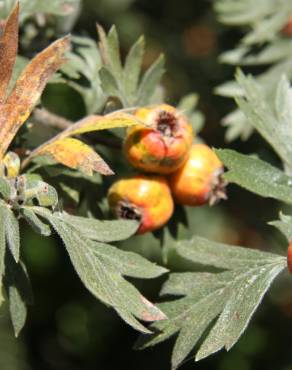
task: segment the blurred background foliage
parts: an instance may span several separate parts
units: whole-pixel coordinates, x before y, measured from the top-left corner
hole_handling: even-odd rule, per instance
[[[143,63],[144,70],[163,52],[166,58],[166,72],[163,81],[167,103],[176,104],[184,94],[195,92],[200,95],[199,107],[206,117],[206,124],[200,135],[210,146],[225,147],[224,130],[219,121],[235,107],[232,101],[213,95],[215,87],[233,78],[233,68],[218,63],[218,57],[222,52],[233,48],[243,35],[239,30],[220,25],[216,20],[211,0],[183,0],[179,2],[172,0],[84,0],[81,5],[78,0],[64,1],[61,9],[50,0],[34,2],[40,4],[37,14],[31,17],[29,6],[35,1],[23,0],[23,7],[28,6],[22,17],[21,42],[21,55],[30,57],[55,38],[72,30],[73,35],[84,36],[97,40],[96,22],[100,23],[107,31],[113,23],[119,32],[123,56],[142,33],[146,38],[146,53]],[[36,300],[29,312],[28,322],[19,339],[14,339],[4,306],[0,318],[0,370],[111,370],[123,368],[130,370],[169,369],[169,354],[171,347],[168,342],[149,350],[138,352],[131,349],[137,334],[119,319],[115,313],[105,307],[86,291],[78,279],[59,240],[41,238],[23,225],[25,235],[23,242],[24,259],[28,267]],[[212,208],[207,207],[187,209],[187,218],[180,208],[176,210],[178,222],[161,233],[134,238],[119,245],[122,249],[135,251],[154,261],[163,262],[167,253],[161,249],[161,239],[167,240],[168,266],[175,270],[183,270],[188,267],[170,250],[172,237],[184,238],[194,234],[202,235],[214,240],[285,253],[285,242],[278,233],[265,223],[278,217],[279,205],[275,200],[265,200],[231,185],[228,190],[229,200]],[[189,360],[181,367],[185,370],[195,368],[213,370],[256,370],[267,369],[292,370],[292,332],[290,328],[292,317],[292,279],[284,274],[270,293],[244,336],[230,353],[223,352],[197,364]],[[71,120],[76,120],[86,115],[86,107],[79,93],[68,85],[55,83],[47,87],[42,102],[45,107]],[[246,153],[254,152],[270,162],[277,164],[277,159],[265,143],[256,133],[247,142],[235,141],[227,146]],[[136,282],[145,295],[155,301],[159,300],[158,293],[162,279],[151,282]],[[98,148],[118,174],[121,167],[119,151],[108,151],[103,147]],[[105,188],[99,184],[90,184],[86,191],[97,195],[96,204],[102,208],[102,197],[105,193]],[[7,13],[9,1],[0,1],[0,11],[2,19]],[[36,142],[40,141],[43,134],[43,128],[34,131]],[[106,178],[105,185],[114,180]],[[84,208],[88,207],[84,195]]]

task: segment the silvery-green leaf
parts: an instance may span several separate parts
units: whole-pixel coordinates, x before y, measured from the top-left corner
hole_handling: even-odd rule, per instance
[[[228,170],[223,177],[229,182],[235,183],[240,186],[263,197],[267,197],[274,198],[289,204],[292,204],[292,178],[288,176],[281,170],[255,157],[242,154],[232,150],[226,149],[222,150],[216,150],[216,153],[227,168]]]
[[[277,228],[283,234],[284,234],[288,242],[290,242],[292,239],[292,217],[289,215],[285,215],[282,213],[280,213],[280,219],[275,221],[269,222],[269,224]]]
[[[165,315],[155,306],[139,293],[135,287],[124,279],[120,270],[125,271],[125,267],[121,268],[121,262],[117,265],[109,247],[109,251],[103,250],[98,251],[102,247],[100,244],[88,239],[69,223],[64,220],[62,214],[58,213],[49,215],[44,213],[44,217],[46,217],[56,231],[60,236],[64,243],[73,265],[81,280],[90,292],[105,303],[113,307],[122,318],[131,326],[140,331],[145,333],[150,332],[137,319],[148,321],[155,321],[165,319]],[[132,274],[137,277],[138,273],[137,268],[133,268]],[[145,272],[144,267],[140,266],[142,275],[145,276]],[[139,263],[139,259],[135,259],[135,263]],[[162,269],[158,272],[163,273],[165,269]],[[103,252],[103,257],[100,253]]]
[[[144,54],[145,45],[145,41],[142,35],[133,45],[129,51],[125,61],[125,65],[123,71],[123,76],[125,93],[128,97],[129,102],[134,104],[136,98],[135,94],[138,84],[141,71],[142,62]]]
[[[165,71],[164,66],[164,57],[162,54],[148,69],[145,73],[142,79],[137,92],[137,101],[138,105],[145,105],[149,104],[151,97],[154,92],[156,87],[159,83]]]
[[[6,288],[9,301],[9,305],[10,313],[15,335],[17,337],[22,329],[25,323],[27,314],[27,304],[32,304],[32,293],[29,279],[24,264],[21,262],[17,263],[16,264],[11,255],[7,254],[6,262],[7,268],[5,279],[5,288]]]
[[[254,312],[258,306],[267,290],[275,278],[286,267],[286,258],[278,255],[236,246],[231,246],[213,242],[200,237],[194,237],[188,241],[177,241],[176,246],[177,253],[197,265],[209,266],[226,270],[221,272],[198,272],[176,273],[170,275],[162,290],[162,295],[182,296],[180,298],[162,303],[158,306],[166,313],[168,320],[154,323],[149,327],[153,330],[153,334],[140,336],[136,346],[142,348],[154,345],[176,334],[177,336],[172,355],[172,368],[176,369],[189,355],[201,339],[202,343],[196,355],[196,360],[202,359],[223,348],[229,349],[235,344],[246,328]]]
[[[11,185],[8,180],[2,177],[0,177],[0,193],[3,197],[3,198],[7,200],[11,197],[12,193]]]
[[[104,105],[106,100],[106,94],[102,91],[99,71],[101,69],[102,65],[101,57],[96,42],[86,37],[78,37],[74,36],[72,40],[75,51],[70,53],[67,64],[65,64],[62,70],[70,79],[67,83],[81,95],[84,101],[88,115],[89,114],[99,113]],[[82,76],[84,76],[88,82],[88,87],[78,83],[78,79]],[[73,80],[72,77],[77,78],[77,80]]]
[[[5,225],[5,211],[3,207],[0,207],[0,304],[2,301],[2,296],[1,292],[2,282],[2,278],[4,274],[5,270],[5,264],[6,244]]]
[[[138,226],[139,226],[137,222],[132,220],[120,220],[102,221],[95,219],[76,216],[70,215],[64,212],[62,218],[71,225],[88,238],[94,240],[102,242],[112,242],[126,239],[133,235],[137,230]]]
[[[51,235],[51,230],[49,226],[40,220],[40,219],[36,214],[31,208],[32,207],[22,207],[21,209],[21,213],[22,215],[25,219],[36,232],[42,235],[47,236]]]
[[[5,232],[7,244],[16,262],[20,261],[19,260],[20,252],[20,240],[19,227],[19,223],[13,212],[10,208],[5,205],[1,206],[1,210],[3,213],[4,218]]]
[[[141,256],[137,254],[132,252],[122,251],[110,245],[102,243],[95,243],[92,247],[92,252],[97,256],[103,259],[106,265],[107,262],[113,264],[118,271],[123,275],[131,277],[148,279],[157,277],[167,272],[168,270],[149,261]]]

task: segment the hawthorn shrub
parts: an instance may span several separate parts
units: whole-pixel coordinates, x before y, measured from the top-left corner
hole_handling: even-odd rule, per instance
[[[156,136],[159,128],[151,126],[137,111],[151,111],[164,106],[166,99],[161,79],[165,71],[163,55],[159,56],[143,74],[144,38],[140,37],[131,48],[122,63],[118,32],[114,26],[107,32],[97,24],[98,42],[85,36],[65,36],[53,42],[31,59],[18,55],[19,25],[30,23],[31,28],[24,28],[20,38],[22,47],[32,50],[41,29],[62,34],[69,32],[78,16],[80,5],[77,0],[32,3],[24,0],[19,4],[8,0],[0,10],[6,20],[1,23],[0,76],[0,196],[0,249],[1,303],[7,298],[14,332],[17,337],[25,324],[28,305],[32,303],[32,292],[26,267],[22,259],[20,221],[24,220],[44,238],[56,235],[61,239],[77,274],[86,288],[99,300],[116,311],[120,318],[140,333],[134,347],[141,349],[158,344],[172,336],[176,337],[171,359],[172,370],[178,367],[191,355],[199,361],[222,349],[230,350],[240,338],[273,281],[287,266],[287,256],[243,247],[223,244],[195,235],[187,239],[178,239],[175,231],[179,222],[186,217],[184,206],[177,205],[171,222],[154,233],[163,246],[160,266],[138,254],[118,248],[115,242],[129,240],[140,230],[143,217],[126,202],[115,220],[106,200],[106,192],[117,179],[133,176],[136,172],[126,160],[122,148],[127,133],[152,130]],[[288,205],[292,204],[292,133],[292,92],[289,81],[292,74],[291,51],[292,39],[288,31],[292,7],[291,2],[276,0],[260,1],[251,9],[251,0],[216,0],[213,5],[221,23],[243,28],[246,33],[236,48],[221,55],[220,62],[241,67],[237,69],[234,80],[217,87],[215,93],[235,99],[237,108],[224,119],[229,141],[239,137],[246,140],[255,129],[278,155],[282,165],[276,168],[254,154],[248,155],[229,149],[213,149],[212,159],[216,172],[198,170],[209,161],[202,160],[199,166],[192,165],[188,171],[197,171],[198,186],[208,178],[207,195],[200,192],[198,201],[189,203],[197,206],[210,200],[215,203],[214,190],[219,198],[225,198],[224,186],[233,183],[262,197],[273,198]],[[42,93],[46,84],[67,84],[81,96],[87,115],[74,123],[42,107]],[[188,94],[170,111],[176,113],[170,120],[163,108],[159,108],[163,138],[172,139],[172,129],[182,118],[195,134],[194,145],[204,142],[199,135],[204,123],[203,115],[197,109],[198,95]],[[155,304],[144,297],[129,278],[152,279],[163,275],[165,280],[160,292],[162,302]],[[281,213],[278,220],[268,222],[286,236],[288,245],[292,237],[292,215]],[[168,259],[170,251],[189,263],[189,271],[171,272]],[[262,65],[264,73],[255,76],[244,74],[243,68]],[[163,223],[169,219],[173,206],[166,177],[161,180],[168,197],[169,212]],[[116,168],[111,164],[112,157],[122,170],[111,180]],[[126,187],[125,191],[145,202],[143,193],[137,195]],[[162,193],[153,192],[158,202],[164,201]],[[194,182],[191,176],[183,182],[183,188]],[[36,139],[35,130],[42,130],[42,140]],[[154,155],[147,153],[152,162],[151,169],[155,167]],[[168,167],[172,159],[166,156]],[[288,264],[291,271],[290,252]],[[186,150],[192,150],[189,142]],[[222,173],[223,163],[227,171]],[[95,150],[103,147],[100,154]]]

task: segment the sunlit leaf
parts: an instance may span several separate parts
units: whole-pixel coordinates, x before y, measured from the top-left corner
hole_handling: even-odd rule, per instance
[[[89,132],[117,128],[128,127],[142,123],[132,115],[120,112],[109,114],[105,116],[89,116],[78,122],[73,125],[68,129],[64,135],[77,135]]]
[[[30,283],[24,264],[20,262],[16,264],[11,256],[7,254],[6,262],[7,270],[5,278],[5,288],[6,288],[9,300],[9,305],[10,313],[15,335],[17,337],[22,329],[25,323],[27,314],[27,304],[32,304],[32,295]]]
[[[115,220],[109,221],[107,220],[103,221],[94,219],[75,216],[64,213],[63,216],[65,220],[77,229],[82,233],[88,238],[94,240],[102,242],[111,242],[123,240],[127,239],[131,236],[136,232],[139,225],[136,221],[130,220]]]
[[[158,343],[178,333],[172,355],[172,369],[177,368],[185,359],[203,337],[203,340],[196,355],[197,361],[210,355],[224,348],[228,350],[236,343],[246,328],[254,312],[262,300],[264,295],[277,275],[286,267],[286,258],[281,256],[245,248],[217,243],[198,237],[193,237],[190,241],[177,241],[176,248],[177,252],[183,257],[197,265],[220,268],[222,272],[199,272],[173,273],[162,289],[162,295],[184,296],[158,305],[168,315],[168,320],[152,324],[150,328],[154,330],[153,334],[141,337],[137,344],[138,348],[144,348]]]
[[[49,155],[56,161],[64,165],[74,169],[78,169],[90,176],[94,170],[98,172],[105,175],[109,175],[114,174],[109,167],[99,155],[91,148],[87,145],[76,139],[72,138],[63,138],[65,139],[60,139],[47,144],[39,150],[38,154],[44,154]]]
[[[43,218],[47,219],[60,236],[64,243],[74,266],[78,274],[85,285],[95,296],[114,308],[125,321],[138,330],[145,332],[149,332],[136,318],[146,321],[151,321],[160,320],[165,318],[164,314],[145,298],[128,282],[122,276],[122,274],[135,277],[152,278],[162,274],[167,270],[153,264],[141,257],[132,253],[119,251],[115,248],[109,245],[95,242],[87,238],[86,234],[87,230],[78,228],[72,225],[72,217],[66,220],[66,214],[60,213],[52,213],[47,209],[39,207],[31,207],[31,210]]]
[[[270,197],[291,204],[292,202],[292,178],[288,176],[281,170],[257,158],[239,153],[235,151],[227,149],[222,150],[216,150],[216,153],[228,169],[224,176],[227,181],[234,183],[242,187],[263,197]]]

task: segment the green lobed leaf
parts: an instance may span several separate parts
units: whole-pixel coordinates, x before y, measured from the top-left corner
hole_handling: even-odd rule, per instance
[[[156,307],[139,293],[137,289],[123,278],[122,274],[127,267],[114,264],[112,253],[105,254],[106,250],[98,243],[92,241],[84,236],[74,227],[64,220],[62,213],[58,214],[54,214],[35,207],[35,211],[47,219],[63,241],[75,269],[84,284],[90,292],[105,303],[113,307],[122,318],[130,325],[136,329],[144,333],[149,332],[137,319],[148,321],[153,321],[165,319],[165,315]],[[131,272],[134,276],[138,275],[138,269],[133,267]],[[162,273],[166,270],[162,269],[159,271],[155,270],[155,275]],[[142,276],[145,276],[145,266],[142,266]],[[100,248],[102,248],[103,256],[97,253]],[[133,255],[127,262],[133,261]],[[139,257],[135,262],[139,262]],[[154,266],[153,269],[158,269]]]
[[[120,55],[119,44],[119,40],[117,32],[115,26],[112,26],[108,34],[106,39],[106,43],[103,46],[104,49],[106,53],[106,59],[107,63],[110,67],[110,70],[118,82],[122,79],[122,67]],[[103,42],[103,39],[101,39],[101,42]]]
[[[155,278],[167,272],[168,270],[149,261],[141,256],[137,254],[132,252],[122,251],[114,247],[107,244],[101,243],[96,243],[92,248],[92,252],[106,263],[110,263],[114,265],[121,274],[126,276],[138,278],[144,278],[146,279]]]
[[[0,193],[5,200],[8,200],[11,196],[12,194],[12,190],[10,182],[5,178],[4,177],[0,177]]]
[[[259,159],[251,156],[245,155],[229,149],[223,150],[216,150],[216,153],[224,164],[228,169],[224,176],[227,181],[234,183],[250,191],[263,197],[267,197],[274,198],[289,204],[292,204],[292,178],[288,176],[282,171]]]
[[[228,270],[220,272],[198,272],[176,273],[170,275],[162,290],[162,295],[176,295],[184,297],[158,305],[168,315],[168,320],[152,324],[150,327],[155,333],[140,337],[137,343],[138,348],[143,348],[154,345],[178,333],[172,355],[172,369],[178,368],[200,340],[204,338],[195,357],[197,361],[210,355],[225,347],[227,351],[235,344],[246,328],[252,316],[275,277],[286,267],[286,257],[241,247],[225,245],[220,243],[211,242],[201,237],[194,237],[189,241],[181,241],[176,243],[176,249],[179,255],[195,263]]]
[[[0,207],[0,289],[1,291],[2,283],[2,278],[4,274],[5,270],[5,261],[6,247],[5,228],[5,212],[3,207]],[[2,295],[0,291],[0,304],[2,301]]]
[[[32,293],[30,283],[25,266],[22,262],[16,263],[12,256],[8,253],[6,258],[6,262],[7,270],[5,277],[5,288],[6,288],[9,300],[9,307],[10,313],[15,335],[17,338],[25,323],[27,314],[27,304],[32,304]]]
[[[286,238],[289,243],[292,239],[292,217],[289,215],[285,215],[282,213],[280,213],[280,219],[275,221],[269,222],[269,225],[276,227]]]
[[[262,73],[256,77],[257,82],[261,85],[263,94],[268,103],[268,106],[272,107],[274,102],[274,92],[279,81],[284,73],[290,80],[292,76],[292,66],[291,62],[292,48],[292,42],[291,38],[287,37],[282,33],[282,29],[288,24],[292,10],[292,6],[291,2],[283,0],[261,0],[255,3],[253,0],[216,0],[214,6],[220,21],[228,25],[240,27],[244,26],[245,35],[234,49],[223,53],[220,57],[221,62],[239,66],[240,65],[249,66],[265,64],[272,65]],[[236,110],[223,119],[222,124],[227,127],[226,136],[227,141],[231,141],[239,137],[243,140],[249,138],[254,128],[250,121],[250,115],[245,118],[240,110]],[[233,81],[216,88],[216,92],[220,95],[233,97],[237,96],[238,90],[241,90],[241,96],[243,95],[241,87]],[[261,99],[259,99],[253,104],[261,109],[261,105],[257,105]],[[236,93],[232,96],[232,84]],[[270,115],[267,110],[266,118]]]
[[[1,205],[2,213],[3,211],[5,232],[7,244],[16,262],[20,261],[19,260],[20,254],[20,242],[19,223],[12,210],[5,205]]]
[[[71,79],[66,82],[81,95],[84,101],[86,108],[87,114],[93,114],[101,111],[106,101],[106,95],[102,90],[99,72],[102,66],[101,57],[97,45],[95,41],[85,37],[79,37],[73,36],[72,41],[74,48],[74,52],[69,53],[68,63],[63,66],[62,71]],[[87,84],[85,85],[78,81],[82,76],[87,79]]]
[[[123,81],[125,93],[128,97],[130,104],[135,102],[136,97],[135,95],[139,81],[144,53],[145,51],[145,41],[142,35],[133,45],[130,50],[127,56],[125,61],[125,65],[123,71]]]
[[[236,99],[238,105],[245,115],[250,123],[263,137],[273,148],[285,164],[292,166],[291,158],[292,152],[292,146],[291,141],[292,139],[291,128],[292,122],[289,120],[292,115],[292,95],[290,89],[289,83],[286,77],[282,77],[277,85],[276,96],[272,103],[266,97],[261,86],[251,77],[246,77],[242,72],[238,71],[237,76],[237,80],[244,92],[242,97]]]
[[[63,213],[63,217],[65,221],[71,225],[81,233],[90,239],[102,242],[111,242],[123,240],[127,239],[131,236],[136,232],[139,225],[136,221],[132,220],[122,220],[102,221],[95,219],[91,218],[87,218],[76,216],[70,215],[66,213]]]
[[[157,85],[158,85],[165,71],[164,66],[164,57],[162,54],[148,69],[143,76],[137,92],[137,105],[143,106],[149,104],[151,97],[153,94]]]
[[[46,236],[50,236],[51,234],[51,230],[49,226],[40,220],[40,219],[32,209],[34,207],[28,207],[26,206],[21,208],[21,213],[24,218],[34,230],[36,232],[42,235]]]
[[[161,91],[157,94],[161,78],[164,72],[164,57],[161,55],[148,69],[143,76],[139,84],[144,53],[144,37],[139,38],[131,48],[126,58],[124,66],[122,65],[120,55],[118,35],[115,27],[113,26],[107,35],[101,26],[97,25],[100,41],[99,48],[103,61],[103,66],[99,71],[99,75],[104,92],[111,98],[117,98],[123,107],[129,107],[144,106],[150,104],[160,103]]]

